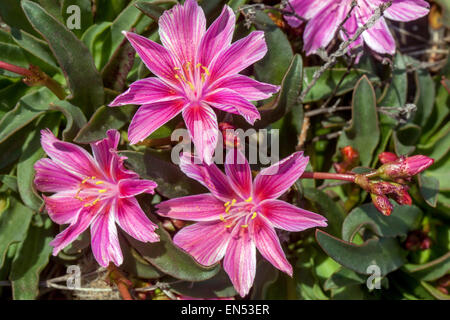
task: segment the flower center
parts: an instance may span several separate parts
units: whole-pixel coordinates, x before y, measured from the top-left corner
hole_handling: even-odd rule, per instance
[[[203,85],[206,81],[206,77],[210,76],[210,72],[208,68],[199,63],[194,66],[191,62],[187,62],[181,67],[174,67],[175,77],[179,82],[187,95],[193,94],[197,97],[202,91]]]
[[[257,217],[257,211],[255,211],[252,197],[249,197],[248,199],[239,202],[235,199],[224,203],[225,209],[225,214],[219,217],[221,221],[225,223],[225,228],[229,229],[233,228],[236,224],[240,224],[241,228],[245,229],[248,228],[249,222]]]
[[[90,176],[83,179],[80,184],[79,188],[75,194],[74,198],[84,203],[84,207],[91,207],[95,205],[100,201],[110,197],[111,195],[112,189],[110,184],[104,181],[98,179],[94,176]]]

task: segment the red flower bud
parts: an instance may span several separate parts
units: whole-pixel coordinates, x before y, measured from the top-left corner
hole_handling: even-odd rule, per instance
[[[404,158],[400,158],[393,162],[387,163],[383,165],[378,169],[378,173],[381,178],[386,179],[407,179],[425,170],[434,163],[434,159],[428,157],[423,155],[417,155],[412,157]]]
[[[403,205],[411,205],[412,203],[412,199],[408,192],[408,188],[404,186],[403,186],[402,190],[399,191],[392,195],[392,197],[398,204]]]
[[[405,242],[405,248],[409,251],[425,250],[429,249],[431,246],[431,242],[432,242],[430,237],[428,237],[427,233],[422,230],[414,230],[409,233]]]
[[[379,212],[381,212],[383,215],[388,216],[392,213],[393,207],[389,200],[386,196],[382,195],[371,194],[372,201]]]
[[[359,161],[359,153],[354,148],[350,146],[347,146],[340,149],[343,161],[339,163],[336,163],[333,165],[336,172],[339,173],[344,173],[349,171],[358,165]]]
[[[378,155],[380,156],[378,156],[381,163],[384,164],[396,161],[398,158],[396,154],[389,152],[383,152]]]

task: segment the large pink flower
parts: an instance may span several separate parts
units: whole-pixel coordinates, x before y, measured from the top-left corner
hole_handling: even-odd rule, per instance
[[[142,105],[133,118],[128,132],[130,142],[134,144],[144,139],[166,122],[181,113],[195,145],[197,152],[207,163],[211,163],[218,136],[218,127],[216,114],[212,107],[223,111],[241,115],[252,125],[260,116],[257,108],[248,101],[266,99],[279,90],[279,86],[262,83],[238,73],[263,57],[267,51],[263,32],[253,32],[246,37],[231,44],[235,23],[235,15],[230,7],[225,6],[221,14],[206,31],[206,21],[204,13],[195,0],[186,0],[185,5],[176,5],[162,15],[159,21],[159,32],[163,46],[134,33],[126,32],[124,33],[146,65],[156,76],[134,82],[127,91],[116,98],[109,106],[132,104]]]
[[[352,0],[289,0],[290,4],[297,15],[309,20],[304,33],[304,49],[308,55],[317,52],[318,49],[326,47],[334,37],[339,27],[346,17],[351,8]],[[374,26],[363,33],[351,46],[351,48],[359,46],[364,42],[373,50],[381,54],[394,54],[396,46],[395,41],[389,30],[384,17],[397,21],[408,21],[415,20],[428,14],[429,10],[429,2],[422,0],[393,0],[393,4],[385,11],[384,16],[380,18]],[[351,16],[344,25],[345,32],[341,31],[341,37],[345,40],[354,36],[357,29],[366,23],[374,14],[374,10],[382,4],[388,2],[388,0],[357,0],[357,5],[353,10]],[[284,16],[292,27],[297,27],[302,23],[299,19],[293,16]]]
[[[226,158],[225,169],[226,175],[214,164],[209,165],[192,161],[191,156],[182,155],[180,166],[184,173],[203,184],[212,193],[190,196],[168,200],[157,205],[158,213],[163,216],[175,219],[197,221],[199,222],[184,228],[175,235],[174,243],[191,254],[200,264],[208,266],[216,263],[224,258],[223,266],[234,286],[241,296],[245,296],[252,286],[256,268],[256,249],[277,268],[292,276],[292,267],[283,253],[275,228],[291,231],[300,231],[313,227],[327,225],[324,217],[276,199],[286,191],[303,173],[308,161],[308,157],[304,157],[302,152],[297,152],[276,164],[262,170],[253,181],[250,167],[242,153],[229,151]]]
[[[116,223],[126,232],[136,239],[145,242],[154,242],[159,241],[159,236],[153,231],[158,227],[150,221],[142,210],[135,196],[141,193],[154,193],[155,182],[148,180],[140,180],[137,174],[124,168],[123,163],[124,157],[120,157],[116,151],[121,136],[117,130],[108,130],[107,138],[91,144],[93,157],[84,149],[76,145],[58,140],[51,131],[43,129],[41,139],[42,147],[50,158],[41,159],[34,166],[36,171],[35,184],[38,190],[55,194],[48,197],[44,196],[46,209],[51,219],[58,224],[69,224],[69,227],[59,234],[50,244],[54,247],[53,254],[57,255],[61,250],[72,242],[90,226],[92,250],[95,257],[99,264],[105,267],[114,262],[117,266],[122,264],[123,258],[118,239]]]

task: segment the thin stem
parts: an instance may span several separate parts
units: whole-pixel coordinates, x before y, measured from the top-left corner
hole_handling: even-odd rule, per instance
[[[129,291],[129,287],[131,286],[131,283],[120,271],[112,262],[108,267],[108,269],[110,272],[110,277],[116,284],[120,294],[124,300],[134,300],[131,295]]]
[[[26,77],[32,77],[33,75],[33,74],[30,70],[17,66],[1,61],[0,62],[0,69],[2,69],[18,74],[22,75]]]
[[[355,182],[356,175],[354,174],[343,174],[335,173],[315,172],[304,172],[302,176],[300,178],[306,179],[310,179],[331,180],[339,180],[344,181]]]

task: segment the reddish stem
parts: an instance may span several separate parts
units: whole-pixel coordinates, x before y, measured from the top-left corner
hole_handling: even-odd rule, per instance
[[[120,271],[112,262],[108,267],[108,269],[110,273],[110,277],[116,284],[120,294],[124,301],[125,300],[134,300],[131,295],[129,291],[129,287],[131,286],[131,283]]]
[[[355,182],[355,177],[357,177],[353,174],[341,174],[335,173],[315,172],[304,172],[301,178],[306,179],[321,179],[326,180],[324,179],[336,180],[340,180],[344,181]]]
[[[30,77],[34,75],[33,74],[30,70],[20,67],[14,65],[1,61],[0,62],[0,69],[4,69],[14,73],[22,75],[26,77]]]

